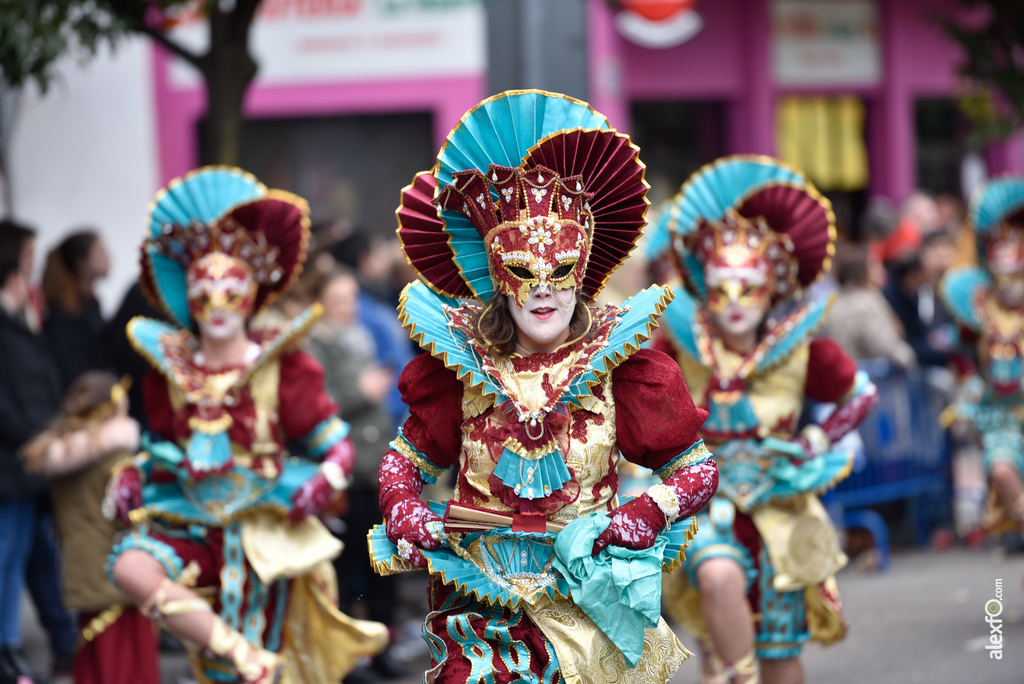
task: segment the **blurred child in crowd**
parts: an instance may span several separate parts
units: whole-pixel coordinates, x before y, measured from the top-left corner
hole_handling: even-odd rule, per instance
[[[62,388],[66,390],[77,377],[90,368],[94,344],[103,327],[103,320],[94,289],[96,281],[108,276],[110,260],[107,250],[95,230],[82,230],[71,233],[49,253],[43,274],[42,289],[48,313],[44,322],[44,330],[60,374]]]
[[[119,382],[112,374],[89,370],[75,380],[64,400],[62,411],[52,425],[25,448],[25,464],[28,471],[50,477],[55,521],[62,552],[62,572],[65,606],[78,612],[82,643],[74,660],[74,680],[76,684],[159,684],[160,678],[156,637],[151,623],[108,581],[105,566],[117,529],[112,512],[107,518],[101,508],[110,475],[119,462],[132,458],[139,448],[140,427],[128,414],[127,381]]]

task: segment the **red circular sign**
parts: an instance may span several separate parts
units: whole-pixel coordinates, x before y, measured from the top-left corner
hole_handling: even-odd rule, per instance
[[[631,11],[650,21],[662,21],[669,18],[682,11],[689,11],[696,7],[698,0],[622,0],[621,4],[624,9]]]

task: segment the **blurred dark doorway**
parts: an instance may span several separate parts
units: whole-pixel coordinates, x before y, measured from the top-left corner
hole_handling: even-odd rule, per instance
[[[699,168],[725,154],[726,103],[718,101],[639,101],[632,103],[631,113],[632,123],[632,141],[641,148],[640,158],[647,165],[646,178],[651,187],[649,198],[654,206],[673,196],[688,177]]]
[[[946,98],[923,98],[915,100],[915,139],[917,188],[935,194],[949,194],[957,198],[961,196],[960,173],[964,156],[967,151],[966,140],[971,127],[954,99]]]
[[[324,118],[268,119],[247,121],[242,132],[240,164],[269,187],[289,190],[309,200],[314,223],[345,218],[359,230],[378,235],[392,235],[396,227],[395,213],[401,189],[411,181],[415,173],[430,167],[435,156],[432,113],[404,113],[343,116]]]

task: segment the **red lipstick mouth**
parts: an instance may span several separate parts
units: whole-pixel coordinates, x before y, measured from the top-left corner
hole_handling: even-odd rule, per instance
[[[532,310],[531,313],[541,319],[546,319],[550,317],[555,311],[555,309],[551,307],[539,307]]]

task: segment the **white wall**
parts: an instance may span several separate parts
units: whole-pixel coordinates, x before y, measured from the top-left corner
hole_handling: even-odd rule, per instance
[[[137,259],[148,204],[159,187],[155,111],[152,82],[151,46],[145,38],[136,38],[122,42],[113,54],[106,50],[84,65],[70,59],[60,63],[59,74],[44,97],[33,87],[27,88],[20,98],[11,141],[10,176],[14,217],[34,226],[39,232],[37,263],[41,264],[47,251],[71,228],[94,225],[101,233],[113,257],[111,275],[97,287],[106,314],[114,313],[123,293],[138,274]]]

